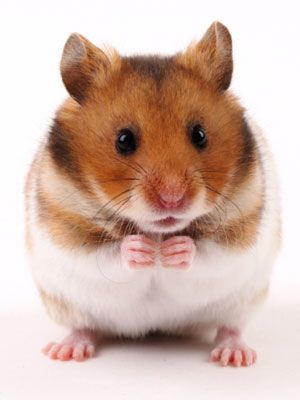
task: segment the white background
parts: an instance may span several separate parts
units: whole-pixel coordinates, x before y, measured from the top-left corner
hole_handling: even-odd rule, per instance
[[[253,398],[292,399],[300,398],[300,264],[299,260],[300,204],[299,178],[300,164],[299,94],[300,90],[300,9],[296,1],[218,1],[214,0],[198,1],[112,1],[10,1],[0,0],[0,114],[1,118],[0,147],[0,231],[1,255],[0,298],[0,399],[100,398],[104,396],[109,399],[180,399],[216,398],[247,399]],[[58,340],[65,331],[47,318],[40,304],[27,267],[23,247],[23,193],[24,178],[34,152],[49,124],[56,108],[67,95],[59,77],[59,62],[64,43],[71,32],[79,32],[98,45],[105,43],[114,46],[123,54],[141,53],[172,53],[183,49],[192,39],[200,37],[214,20],[219,20],[229,27],[233,37],[235,67],[232,88],[264,130],[275,155],[281,179],[284,227],[282,252],[276,265],[270,298],[263,310],[250,325],[247,336],[259,352],[259,362],[255,367],[240,370],[219,368],[206,362],[208,349],[195,341],[181,341],[151,340],[144,343],[106,343],[98,358],[82,364],[50,362],[39,353],[39,348],[49,340]]]

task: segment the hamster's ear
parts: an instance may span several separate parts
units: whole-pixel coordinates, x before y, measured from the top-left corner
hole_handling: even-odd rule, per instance
[[[231,36],[227,28],[219,22],[214,22],[209,28],[203,37],[198,43],[190,45],[186,51],[178,56],[178,60],[197,73],[207,82],[218,90],[223,91],[229,88],[231,80],[233,68],[232,51],[232,43]]]
[[[85,96],[87,89],[92,82],[104,80],[110,66],[110,61],[106,54],[82,36],[76,33],[72,33],[68,39],[64,47],[60,67],[62,79],[66,88],[71,96],[80,103],[82,102]]]

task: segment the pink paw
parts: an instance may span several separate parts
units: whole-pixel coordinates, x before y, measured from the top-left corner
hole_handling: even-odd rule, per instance
[[[185,269],[189,267],[194,257],[196,248],[194,242],[190,237],[186,236],[175,236],[169,239],[168,239],[161,244],[161,248],[160,252],[161,256],[161,260],[164,267],[169,267]]]
[[[124,238],[121,244],[121,257],[124,264],[125,265],[131,268],[137,269],[140,268],[154,267],[155,263],[155,259],[158,247],[157,243],[153,241],[147,237],[143,235],[129,235]]]
[[[255,363],[257,358],[256,352],[252,349],[245,345],[238,345],[231,347],[217,347],[212,351],[211,356],[211,361],[218,362],[223,366],[231,365],[236,367],[245,366],[249,366]]]
[[[80,361],[93,357],[96,349],[96,341],[92,333],[89,331],[81,330],[83,331],[76,331],[67,337],[60,343],[56,343],[52,342],[48,344],[41,351],[50,358],[54,360],[67,361],[71,360]]]
[[[233,334],[228,332],[228,334],[224,335],[222,333],[222,339],[219,341],[217,341],[217,345],[215,349],[211,352],[211,361],[220,363],[221,366],[225,366],[230,365],[236,367],[245,366],[249,366],[255,363],[257,358],[256,352],[244,343],[237,334]]]

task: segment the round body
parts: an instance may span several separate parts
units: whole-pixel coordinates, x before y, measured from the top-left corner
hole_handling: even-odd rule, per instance
[[[155,330],[178,333],[197,328],[216,328],[223,325],[242,326],[267,292],[272,265],[279,245],[279,213],[278,192],[272,160],[262,136],[257,132],[256,139],[259,144],[261,160],[259,167],[259,176],[263,176],[264,204],[255,242],[245,249],[234,248],[218,243],[213,239],[205,238],[196,242],[196,253],[190,266],[185,270],[180,269],[164,268],[158,260],[154,268],[144,269],[132,269],[123,265],[120,250],[120,241],[104,244],[97,248],[87,251],[83,248],[65,249],[55,242],[45,227],[41,226],[37,218],[36,181],[39,176],[39,167],[50,168],[37,159],[32,171],[28,193],[28,221],[30,241],[29,257],[34,278],[49,313],[59,323],[72,327],[89,327],[108,334],[134,336],[142,335]],[[47,176],[48,183],[60,185],[62,179],[49,169]],[[66,196],[74,192],[74,188],[67,188],[64,182]],[[161,241],[162,234],[153,234],[157,241]],[[83,199],[73,198],[72,203]],[[43,148],[39,156],[43,156]]]
[[[137,336],[156,330],[178,333],[199,328],[241,328],[251,313],[267,294],[272,264],[280,242],[280,225],[277,180],[268,146],[257,127],[252,124],[238,101],[228,90],[232,72],[231,38],[227,29],[219,23],[214,23],[200,42],[191,46],[184,52],[171,57],[121,57],[115,52],[106,54],[81,36],[73,33],[66,44],[61,63],[62,79],[71,96],[58,111],[51,128],[32,165],[26,186],[27,218],[27,245],[33,276],[47,310],[56,321],[74,329],[90,328],[106,334]]]

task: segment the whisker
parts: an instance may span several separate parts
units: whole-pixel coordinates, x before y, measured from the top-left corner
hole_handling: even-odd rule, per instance
[[[196,169],[191,172],[194,173],[198,172],[203,173],[214,173],[219,174],[226,175],[229,173],[227,172],[222,171],[218,170],[216,170],[210,169],[212,170],[207,170],[200,168],[198,169]]]
[[[114,222],[117,222],[122,219],[122,216],[120,214],[121,210],[123,213],[125,205],[126,206],[128,206],[129,201],[133,199],[132,198],[137,194],[132,194],[134,195],[130,195],[126,198],[122,200],[124,201],[119,202],[119,205],[121,202],[121,206],[116,209],[108,218],[111,220],[113,220],[116,215],[118,215],[118,217],[116,221]]]
[[[216,225],[215,216],[211,213],[205,216],[205,218],[207,218],[210,220],[206,222],[206,226],[214,227],[216,226],[216,228],[215,229],[208,232],[208,233],[212,235],[218,232],[219,229],[224,227],[224,222],[222,217],[224,214],[224,210],[219,206],[213,202],[211,200],[207,199],[214,207],[214,210],[217,212],[218,216],[218,220],[217,225]],[[220,210],[221,208],[221,212]]]
[[[125,178],[120,178],[112,179],[104,181],[100,181],[98,182],[102,184],[107,183],[115,182],[124,181],[131,181],[140,180],[140,178],[136,178],[132,177],[127,178],[123,177]]]
[[[244,218],[244,217],[241,210],[238,205],[229,198],[229,197],[215,189],[216,188],[213,188],[209,185],[205,184],[205,187],[209,190],[217,194],[224,199],[234,206],[238,211],[241,217]]]
[[[71,193],[70,193],[65,197],[57,203],[57,205],[61,205],[63,203],[68,199],[72,197],[74,195],[80,191],[80,189],[76,189],[76,190]]]
[[[105,181],[97,181],[100,183],[107,183],[121,181],[138,181],[141,179],[139,178],[130,177],[128,178],[120,178],[112,179]],[[57,204],[58,205],[62,205],[65,201],[69,199],[78,193],[80,193],[83,191],[80,189],[76,189],[64,197],[64,198],[59,200]]]
[[[107,206],[111,204],[117,199],[123,195],[130,192],[135,189],[136,185],[130,188],[126,189],[112,198],[110,200],[100,207],[96,213],[92,218],[92,220],[97,217],[97,216],[101,211],[106,210],[104,209],[108,207]]]
[[[132,165],[128,163],[127,163],[123,160],[120,159],[116,157],[114,157],[114,161],[115,159],[118,163],[119,162],[124,165],[132,169],[139,174],[142,175],[141,171]]]
[[[202,180],[212,180],[216,181],[222,179],[219,177],[212,177],[202,176],[204,175],[200,176],[204,179]]]
[[[143,166],[142,168],[142,165],[136,161],[133,161],[135,165],[136,165],[145,173],[143,174],[147,174],[147,172]]]

